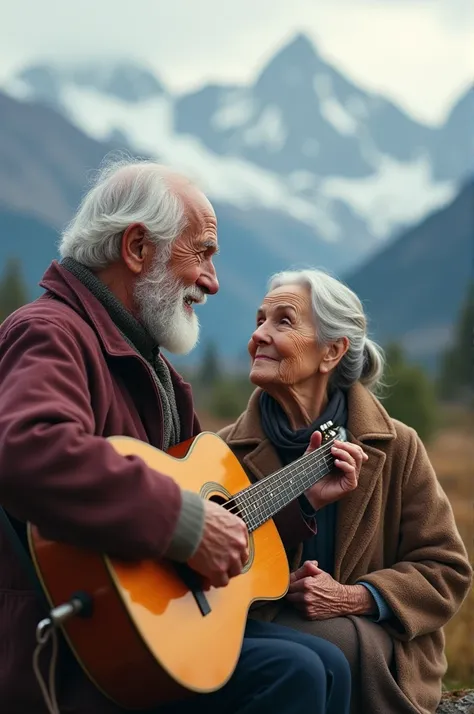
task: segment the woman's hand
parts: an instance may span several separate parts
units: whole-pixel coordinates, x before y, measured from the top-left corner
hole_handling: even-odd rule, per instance
[[[377,607],[371,593],[362,585],[342,585],[318,567],[317,561],[306,561],[298,570],[291,574],[289,588],[286,597],[301,614],[305,618],[311,620],[323,620],[353,614],[372,614],[376,612]]]
[[[361,466],[368,458],[367,454],[358,445],[347,442],[336,441],[331,448],[335,461],[336,470],[323,478],[305,492],[307,499],[316,511],[331,503],[336,501],[357,487]],[[315,431],[312,435],[306,454],[316,450],[321,446],[322,437],[321,432]]]
[[[336,581],[327,573],[319,569],[317,561],[306,561],[303,566],[291,575],[287,598],[301,613],[306,619],[315,620],[325,620],[344,614],[346,597],[345,587]]]

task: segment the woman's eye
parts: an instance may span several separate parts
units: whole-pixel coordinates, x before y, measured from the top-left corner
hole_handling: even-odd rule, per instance
[[[291,325],[291,322],[289,318],[285,317],[286,318],[282,318],[281,321],[282,324]]]

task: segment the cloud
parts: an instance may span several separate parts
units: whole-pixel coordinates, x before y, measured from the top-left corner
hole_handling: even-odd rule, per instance
[[[175,0],[171,3],[152,0],[136,0],[132,3],[118,3],[114,0],[82,0],[76,3],[52,0],[35,3],[18,0],[3,7],[0,31],[0,64],[4,76],[18,65],[35,59],[52,57],[61,59],[126,57],[140,60],[153,67],[177,92],[196,87],[208,81],[249,81],[280,44],[297,31],[304,31],[314,39],[324,56],[333,61],[364,87],[385,93],[421,119],[434,122],[441,120],[454,99],[468,83],[473,73],[470,52],[473,19],[466,0],[329,0],[325,3],[305,0],[277,3],[272,0],[241,0],[237,3],[224,3],[220,0]]]

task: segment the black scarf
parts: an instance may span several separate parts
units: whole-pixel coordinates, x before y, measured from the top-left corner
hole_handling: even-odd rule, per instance
[[[260,399],[260,408],[263,431],[276,450],[283,464],[287,465],[303,455],[308,446],[312,433],[329,420],[336,426],[347,426],[347,404],[346,393],[340,389],[334,389],[330,395],[326,409],[311,425],[294,431],[291,427],[287,417],[280,404],[266,392],[262,392]],[[321,568],[327,572],[333,575],[334,563],[335,529],[336,521],[336,502],[318,511],[317,516],[317,532],[315,536],[304,542],[302,560],[317,560]],[[311,509],[304,495],[299,501],[305,512]]]

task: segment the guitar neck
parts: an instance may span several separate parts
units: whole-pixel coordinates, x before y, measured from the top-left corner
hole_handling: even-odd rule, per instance
[[[330,472],[334,466],[334,458],[331,452],[331,447],[334,441],[333,437],[321,446],[318,450],[303,456],[285,467],[248,487],[234,496],[233,501],[250,532],[255,530],[297,498],[307,489],[316,483]]]

